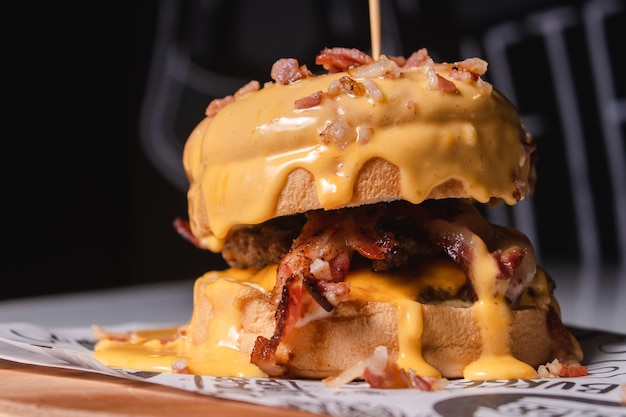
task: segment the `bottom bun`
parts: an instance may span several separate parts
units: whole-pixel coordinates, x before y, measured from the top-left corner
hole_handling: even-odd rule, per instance
[[[277,363],[285,367],[292,377],[320,379],[336,375],[360,361],[371,357],[376,347],[385,346],[392,360],[397,359],[399,352],[399,332],[397,306],[389,302],[351,300],[339,304],[330,315],[310,321],[291,330],[280,344],[276,353]],[[464,368],[479,358],[483,349],[480,330],[473,308],[436,304],[422,304],[422,354],[425,360],[446,378],[462,378]],[[513,311],[513,323],[510,327],[509,334],[513,356],[535,368],[552,360],[552,343],[547,323],[547,310],[539,308],[526,308]],[[275,326],[275,307],[270,301],[269,294],[253,286],[241,286],[240,290],[233,294],[233,305],[240,314],[239,348],[242,353],[250,355],[258,336],[273,337]],[[205,296],[205,284],[196,284],[194,301],[194,313],[189,324],[190,336],[195,345],[204,343],[209,322],[215,310],[210,299]]]

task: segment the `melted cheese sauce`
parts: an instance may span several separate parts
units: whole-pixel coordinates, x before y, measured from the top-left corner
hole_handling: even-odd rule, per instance
[[[193,316],[183,335],[172,338],[179,329],[168,329],[140,331],[129,341],[110,340],[104,339],[96,345],[94,356],[108,366],[122,368],[161,372],[172,372],[172,365],[183,358],[188,372],[201,375],[249,377],[266,376],[255,365],[251,364],[249,355],[239,351],[238,341],[242,326],[236,300],[241,292],[251,288],[269,294],[274,285],[276,266],[272,265],[260,271],[246,271],[233,268],[226,271],[210,272],[196,280]],[[365,302],[372,301],[393,303],[397,306],[399,346],[398,364],[406,369],[413,368],[419,375],[440,377],[440,372],[427,363],[421,355],[421,339],[423,326],[421,304],[416,301],[416,294],[434,286],[455,294],[465,282],[465,274],[450,261],[437,260],[404,277],[397,274],[373,273],[366,270],[357,270],[349,276],[351,299]],[[424,279],[415,279],[413,274],[418,274]]]
[[[173,364],[183,359],[189,373],[202,375],[252,377],[265,376],[257,367],[249,362],[250,356],[239,351],[239,340],[241,328],[240,314],[236,300],[241,294],[251,290],[269,294],[275,282],[275,265],[259,271],[244,271],[236,269],[207,273],[196,281],[193,317],[189,324],[178,329],[167,329],[140,331],[129,341],[102,340],[96,346],[94,355],[98,360],[111,367],[171,373]],[[414,369],[418,375],[440,377],[440,372],[425,361],[420,348],[423,328],[422,305],[417,300],[417,294],[428,288],[441,289],[455,295],[465,282],[465,274],[451,260],[436,260],[405,276],[357,270],[349,276],[351,300],[389,302],[397,306],[398,344],[399,348],[397,364],[404,369]],[[481,357],[465,369],[464,378],[474,380],[530,378],[536,377],[535,369],[511,356],[508,332],[512,314],[501,296],[494,296],[494,289],[487,279],[478,278],[481,283],[477,289],[480,300],[468,308],[473,308],[482,333],[484,350]],[[485,278],[494,271],[485,251],[472,273]],[[534,290],[548,294],[544,276],[539,274],[533,285]],[[171,337],[178,332],[182,333],[177,337]]]
[[[202,316],[203,326],[183,326],[178,329],[163,329],[137,332],[131,340],[125,341],[103,339],[95,346],[94,357],[108,366],[119,368],[159,372],[173,372],[174,363],[184,360],[185,372],[200,375],[247,377],[256,377],[267,376],[259,368],[250,363],[250,356],[239,351],[239,333],[241,329],[240,313],[233,303],[239,292],[249,287],[269,292],[275,283],[275,266],[255,273],[244,270],[233,269],[223,272],[208,272],[195,282],[193,315]],[[171,337],[179,332],[178,337]],[[195,322],[192,315],[191,323]]]
[[[480,328],[483,348],[480,358],[466,367],[463,374],[465,379],[478,380],[505,379],[529,379],[537,376],[535,369],[529,365],[516,359],[512,354],[509,336],[509,330],[513,323],[513,314],[504,297],[506,288],[496,288],[500,284],[506,284],[495,279],[498,274],[498,265],[482,240],[474,235],[472,240],[475,256],[470,273],[473,277],[474,289],[478,298],[473,307]]]
[[[210,249],[218,252],[231,227],[242,224],[258,224],[273,217],[279,196],[289,174],[301,167],[314,175],[320,208],[333,209],[350,204],[357,175],[363,165],[372,158],[381,158],[400,168],[402,198],[416,204],[422,202],[433,188],[451,179],[461,180],[476,201],[485,202],[496,196],[513,205],[520,196],[514,180],[527,178],[531,165],[523,150],[524,131],[515,107],[495,89],[482,87],[477,82],[452,80],[444,70],[439,75],[455,83],[458,92],[446,93],[428,88],[428,69],[420,68],[401,73],[399,79],[381,78],[369,79],[383,92],[380,99],[345,94],[324,98],[318,106],[299,110],[294,108],[295,101],[319,91],[327,91],[330,83],[349,74],[341,73],[312,76],[289,85],[270,83],[258,91],[246,94],[220,110],[214,118],[205,118],[192,132],[185,146],[183,161],[190,183],[188,194],[189,217],[194,235]],[[324,143],[320,135],[325,127],[337,120],[344,121],[348,129],[370,131],[371,135],[364,144],[356,140],[344,146]]]

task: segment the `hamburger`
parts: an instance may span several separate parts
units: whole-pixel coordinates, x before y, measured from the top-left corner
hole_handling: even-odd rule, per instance
[[[113,366],[138,367],[193,374],[311,378],[343,382],[361,378],[378,387],[415,386],[426,378],[464,378],[472,380],[534,378],[546,373],[567,376],[585,375],[580,346],[563,324],[551,277],[537,263],[531,241],[519,230],[490,223],[481,213],[485,204],[516,204],[532,192],[535,181],[536,144],[526,131],[515,106],[484,78],[488,63],[476,57],[453,63],[436,63],[423,48],[407,58],[382,55],[376,59],[357,49],[325,48],[316,58],[324,73],[316,74],[293,58],[280,59],[272,66],[270,83],[252,81],[230,96],[214,100],[184,146],[183,163],[188,179],[188,220],[177,219],[174,226],[196,246],[221,254],[230,267],[223,271],[210,271],[195,281],[193,313],[188,323],[158,337],[154,333],[112,334],[100,329],[96,357]],[[150,355],[134,349],[152,349],[152,365],[127,359]]]

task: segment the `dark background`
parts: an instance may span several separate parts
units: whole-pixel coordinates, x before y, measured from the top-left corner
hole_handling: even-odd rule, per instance
[[[170,181],[148,158],[140,143],[139,117],[146,87],[155,38],[158,2],[121,2],[115,6],[104,3],[81,2],[65,10],[22,10],[20,33],[32,39],[14,51],[16,80],[25,79],[4,119],[13,126],[4,160],[9,180],[5,189],[5,246],[1,272],[2,282],[1,299],[164,281],[193,279],[209,269],[225,267],[219,255],[197,249],[177,235],[171,224],[175,217],[186,217],[186,192]],[[274,1],[243,1],[181,2],[179,41],[190,48],[195,62],[214,71],[247,80],[268,81],[271,64],[278,58],[292,56],[314,69],[314,56],[325,46],[357,47],[368,52],[370,45],[367,1],[339,1],[345,6],[338,18],[346,23],[328,24],[332,1]],[[396,29],[402,43],[394,53],[407,55],[425,46],[438,61],[460,60],[459,39],[463,33],[479,38],[483,30],[499,22],[519,18],[542,8],[584,4],[580,1],[481,1],[468,2],[458,1],[416,2],[416,14],[399,14]],[[556,232],[541,235],[541,246],[547,260],[574,260],[578,257],[572,214],[561,211],[559,201],[570,201],[570,189],[562,158],[562,133],[557,126],[544,125],[545,135],[540,163],[540,178],[535,204],[541,204],[540,227],[551,227]],[[599,223],[603,231],[603,254],[611,263],[616,261],[612,200],[604,185],[608,180],[601,158],[601,145],[589,145],[590,158],[597,159],[595,175]],[[520,88],[520,110],[544,111],[548,121],[554,104],[541,98],[548,84],[540,62],[519,60],[528,88]],[[205,97],[202,105],[188,109],[177,128],[188,133],[201,118],[211,97]],[[593,108],[582,111],[590,117],[585,126],[592,139],[597,126]],[[582,50],[573,55],[582,64],[589,59]],[[623,34],[624,25],[613,25],[616,39]],[[592,97],[589,82],[579,94]],[[573,45],[581,41],[579,33],[573,33]],[[623,83],[618,87],[623,98],[625,89]]]

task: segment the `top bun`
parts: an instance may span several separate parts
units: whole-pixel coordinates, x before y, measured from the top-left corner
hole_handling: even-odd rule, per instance
[[[450,64],[436,64],[423,51],[420,62],[382,56],[377,60],[341,72],[313,75],[302,65],[299,79],[265,84],[262,88],[254,81],[233,95],[212,103],[207,110],[207,116],[191,134],[185,146],[183,162],[190,184],[188,195],[191,230],[202,246],[218,252],[232,227],[240,225],[258,224],[275,217],[320,209],[333,209],[402,199],[417,204],[431,198],[470,198],[483,203],[496,199],[513,205],[531,192],[534,181],[534,167],[529,156],[534,146],[521,121],[516,107],[480,76],[486,71],[487,63],[477,58]]]

